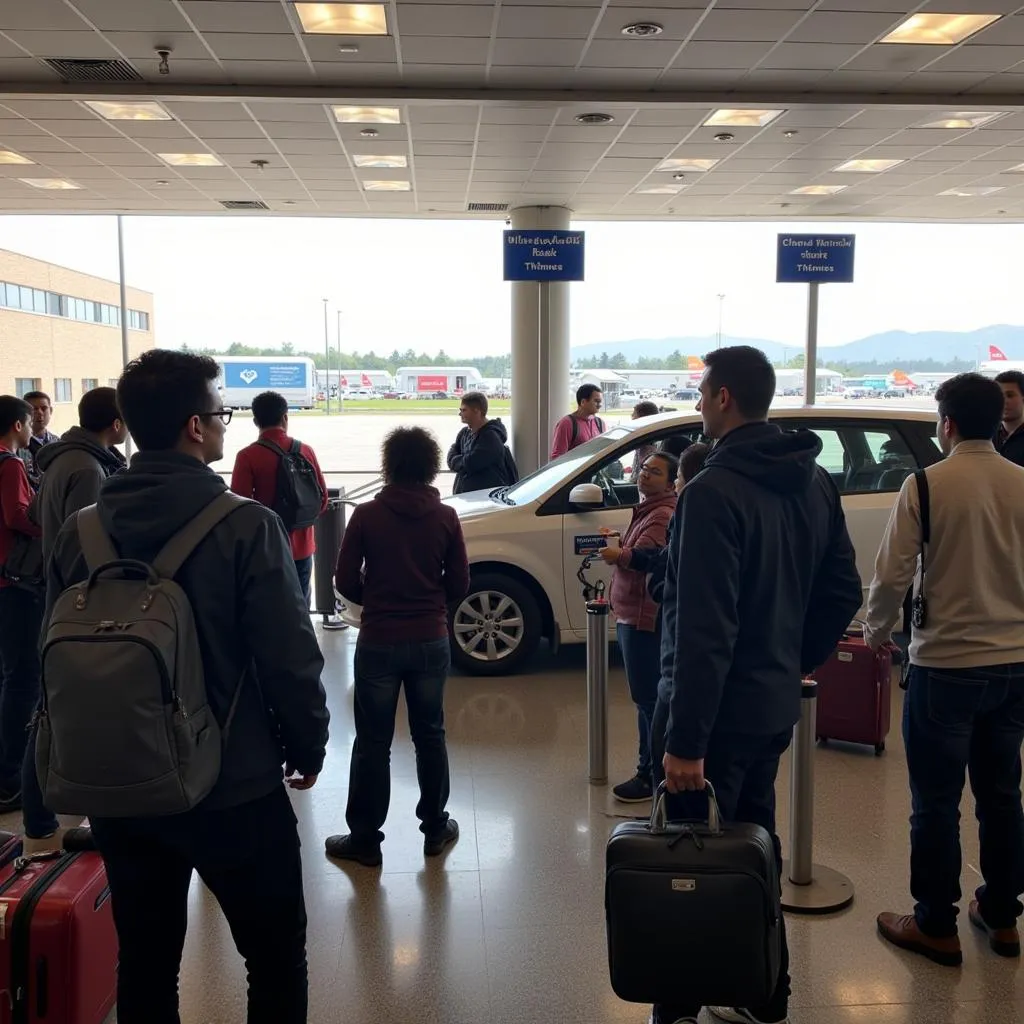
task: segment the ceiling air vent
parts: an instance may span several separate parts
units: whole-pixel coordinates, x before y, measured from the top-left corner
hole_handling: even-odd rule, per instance
[[[468,212],[493,213],[503,213],[508,211],[509,207],[509,203],[470,202],[467,207]]]
[[[45,58],[44,62],[67,82],[143,82],[142,76],[127,61],[112,59],[91,59]]]
[[[256,200],[230,200],[228,201],[220,201],[222,206],[226,209],[231,210],[269,210],[269,206],[264,202]]]

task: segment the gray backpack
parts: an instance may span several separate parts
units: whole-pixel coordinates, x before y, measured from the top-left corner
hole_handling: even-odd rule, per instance
[[[77,513],[78,535],[90,577],[64,590],[54,604],[42,651],[42,694],[35,757],[44,803],[51,811],[101,817],[147,817],[177,814],[191,809],[211,791],[220,773],[222,745],[226,740],[243,684],[237,686],[223,732],[209,707],[194,615],[187,595],[173,579],[187,558],[221,520],[248,501],[226,490],[201,510],[169,540],[151,564],[120,558],[93,505]]]

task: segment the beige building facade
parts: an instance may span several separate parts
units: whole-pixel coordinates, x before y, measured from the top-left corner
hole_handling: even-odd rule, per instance
[[[114,385],[122,369],[119,283],[0,249],[0,393],[22,395],[35,389],[47,393],[53,401],[54,413],[50,429],[58,433],[77,423],[77,404],[84,392],[94,387]],[[128,287],[127,292],[129,358],[156,346],[153,294]]]

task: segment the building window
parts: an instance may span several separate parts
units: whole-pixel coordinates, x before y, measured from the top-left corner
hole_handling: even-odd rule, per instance
[[[54,316],[59,316],[87,323],[97,323],[109,326],[120,326],[121,320],[120,309],[118,305],[83,299],[11,283],[0,281],[0,307],[4,307]],[[135,330],[150,331],[150,317],[148,311],[128,310],[129,327]]]
[[[129,325],[131,329],[142,331],[149,331],[149,316],[146,312],[134,310],[129,310]]]
[[[41,383],[40,379],[28,378],[15,378],[15,393],[17,397],[22,398],[29,393],[40,389]]]
[[[72,400],[72,382],[70,378],[56,378],[54,382],[54,403],[70,403]]]
[[[108,378],[108,386],[113,388],[117,387],[119,382],[119,378]]]
[[[82,391],[83,395],[88,392],[98,387],[99,383],[98,379],[88,378],[82,378]]]

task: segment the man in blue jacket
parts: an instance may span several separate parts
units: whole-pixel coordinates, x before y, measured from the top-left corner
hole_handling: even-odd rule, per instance
[[[775,832],[774,790],[780,757],[789,745],[800,710],[801,678],[826,660],[861,604],[861,585],[839,495],[831,476],[815,464],[823,443],[808,430],[785,432],[766,421],[775,389],[775,372],[762,351],[739,345],[707,354],[699,404],[706,434],[717,440],[702,472],[682,492],[668,557],[663,608],[663,676],[652,732],[652,746],[663,745],[664,778],[670,793],[704,790],[706,778],[712,780],[724,819],[761,825],[772,834],[781,869],[781,848]],[[789,990],[788,953],[783,929],[782,960],[776,990],[766,1007],[711,1009],[720,1019],[741,1024],[776,1024],[787,1019]],[[695,1023],[700,1006],[655,1007],[654,1024]]]

